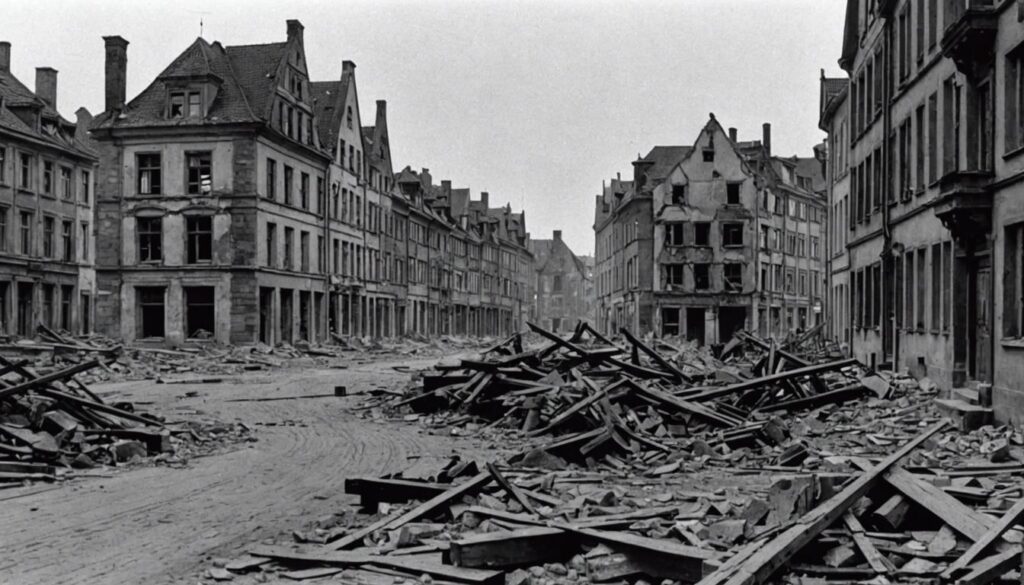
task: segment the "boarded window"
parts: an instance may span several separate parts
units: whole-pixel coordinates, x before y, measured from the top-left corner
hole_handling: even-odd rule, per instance
[[[215,311],[215,287],[203,286],[183,287],[185,306],[185,318],[186,336],[191,339],[213,339],[216,330]]]

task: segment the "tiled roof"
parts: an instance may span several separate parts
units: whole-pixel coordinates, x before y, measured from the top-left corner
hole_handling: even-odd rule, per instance
[[[86,144],[75,140],[75,125],[62,117],[54,108],[46,103],[17,79],[10,70],[0,70],[0,129],[9,132],[52,145],[81,156],[95,157],[95,152]],[[12,110],[29,113],[33,116],[40,114],[44,123],[55,126],[56,131],[50,132],[27,123]]]
[[[269,120],[273,94],[277,83],[276,76],[284,57],[287,43],[275,43],[226,47],[226,52],[237,83],[242,88],[251,108],[256,117]]]
[[[692,146],[655,146],[642,160],[655,163],[649,168],[646,174],[648,178],[654,181],[658,181],[666,178],[674,167],[692,151]]]
[[[317,129],[322,144],[328,145],[332,148],[336,145],[344,106],[343,101],[347,92],[347,83],[343,81],[328,81],[324,82],[309,82],[310,90],[314,105],[314,113],[317,119]]]

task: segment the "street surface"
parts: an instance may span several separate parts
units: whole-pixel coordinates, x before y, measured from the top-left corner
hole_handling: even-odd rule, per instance
[[[212,558],[230,558],[242,554],[248,546],[268,538],[287,539],[290,532],[315,519],[342,510],[356,499],[342,493],[346,477],[394,472],[412,466],[431,468],[456,452],[472,457],[484,454],[478,440],[425,434],[416,425],[366,422],[345,409],[359,402],[356,397],[250,402],[226,402],[231,399],[332,393],[335,384],[347,385],[350,394],[375,387],[404,384],[410,374],[391,369],[398,363],[420,369],[436,362],[436,357],[414,361],[395,361],[353,366],[349,369],[298,369],[255,373],[216,384],[192,385],[158,385],[150,381],[93,386],[95,391],[120,399],[152,403],[142,407],[172,419],[188,419],[188,411],[201,410],[226,422],[238,420],[252,427],[258,442],[238,444],[228,452],[190,461],[187,468],[148,467],[112,472],[113,477],[76,479],[56,489],[6,500],[15,490],[0,490],[0,585],[195,583]]]

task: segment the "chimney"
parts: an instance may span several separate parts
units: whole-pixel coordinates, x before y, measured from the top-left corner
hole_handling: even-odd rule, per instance
[[[386,100],[380,99],[376,101],[376,117],[378,121],[384,119],[386,116],[386,108],[387,104]]]
[[[354,74],[354,69],[355,71],[356,66],[354,62],[349,60],[344,60],[343,63],[343,71],[342,69],[343,74],[350,74],[348,75]]]
[[[737,135],[737,130],[735,127],[731,127],[728,129],[728,133],[730,140],[734,143],[738,141],[737,139],[738,133]]]
[[[762,125],[763,131],[762,144],[768,156],[771,156],[772,152],[771,137],[771,124],[766,122]]]
[[[562,231],[560,230],[553,230],[553,239],[557,241],[561,241],[562,237]]]
[[[303,35],[304,27],[299,20],[290,19],[286,21],[287,27],[287,40],[297,39],[301,45],[303,43]]]
[[[9,71],[10,69],[11,46],[10,42],[2,41],[0,44],[0,71]]]
[[[40,67],[36,69],[35,94],[49,106],[56,108],[57,84],[57,70],[49,67]]]
[[[489,209],[489,193],[487,192],[481,192],[481,198],[482,206],[485,210]]]
[[[441,183],[442,187],[442,191],[445,198],[450,202],[451,196],[451,180],[442,180]]]
[[[81,107],[74,113],[76,114],[75,135],[76,140],[83,141],[88,140],[88,132],[93,120],[93,117],[87,108]]]
[[[431,176],[428,168],[422,168],[420,173],[421,183],[425,188],[429,187],[433,184],[432,181],[432,176]]]
[[[112,111],[124,109],[126,96],[126,54],[128,41],[119,36],[104,36],[106,53],[105,62],[105,111]]]

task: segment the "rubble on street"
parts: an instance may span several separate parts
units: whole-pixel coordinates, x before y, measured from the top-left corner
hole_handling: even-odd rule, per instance
[[[350,478],[345,492],[359,497],[359,510],[346,508],[292,532],[291,542],[254,543],[242,558],[214,559],[203,579],[244,583],[325,578],[348,583],[454,583],[492,585],[571,585],[579,583],[698,583],[705,585],[930,582],[982,585],[1005,576],[1016,578],[1022,555],[1022,534],[1015,526],[1024,513],[1024,463],[1019,458],[1024,436],[1013,430],[949,419],[937,406],[935,385],[926,379],[872,372],[854,360],[837,358],[826,348],[804,346],[805,338],[781,345],[743,332],[714,355],[692,346],[637,338],[628,331],[611,340],[582,323],[566,339],[531,324],[540,344],[529,344],[518,334],[470,359],[443,359],[433,370],[417,373],[405,392],[372,391],[357,409],[365,417],[420,425],[424,433],[474,434],[494,445],[494,461],[454,460],[427,478],[419,469],[386,477]]]

